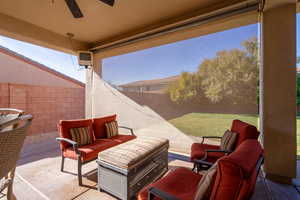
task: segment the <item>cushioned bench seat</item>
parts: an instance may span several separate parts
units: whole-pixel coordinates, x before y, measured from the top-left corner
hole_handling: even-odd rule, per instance
[[[113,148],[108,149],[100,152],[98,158],[98,160],[104,162],[112,164],[117,167],[125,169],[129,169],[136,166],[137,165],[144,159],[145,159],[154,152],[164,146],[169,145],[169,141],[167,139],[161,138],[157,138],[139,137],[134,140],[121,144]]]

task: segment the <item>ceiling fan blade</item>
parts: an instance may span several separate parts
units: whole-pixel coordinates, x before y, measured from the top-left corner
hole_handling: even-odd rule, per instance
[[[83,15],[78,5],[75,0],[65,0],[66,3],[74,18],[79,18],[83,17]]]
[[[99,0],[102,2],[110,6],[113,6],[115,2],[115,0]]]

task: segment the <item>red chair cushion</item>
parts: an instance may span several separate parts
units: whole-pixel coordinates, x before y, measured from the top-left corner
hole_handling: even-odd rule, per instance
[[[148,198],[148,189],[151,187],[156,187],[161,190],[175,196],[180,199],[187,200],[193,200],[197,189],[197,186],[202,176],[202,175],[194,172],[189,169],[185,168],[178,168],[173,171],[169,172],[166,176],[151,184],[147,186],[139,192],[138,196],[138,200],[147,200]],[[154,200],[161,200],[158,198],[154,198]]]
[[[127,135],[119,135],[108,139],[98,139],[92,144],[87,145],[79,147],[78,149],[81,153],[82,159],[83,162],[96,159],[98,157],[98,153],[112,147],[120,144],[126,142],[135,138],[135,136]],[[72,147],[70,147],[66,149],[65,150],[63,153],[65,157],[77,160],[77,156]]]
[[[204,157],[205,155],[205,150],[211,149],[214,150],[219,150],[220,148],[220,147],[216,145],[212,145],[203,143],[204,144],[198,143],[193,143],[191,149],[191,160],[198,159],[200,159]],[[212,153],[208,153],[208,157],[207,157],[206,161],[215,163],[214,162],[221,157],[224,156],[224,153],[216,152],[210,152]]]
[[[234,120],[232,124],[231,131],[238,133],[238,137],[235,145],[236,147],[240,145],[244,140],[249,139],[258,139],[259,133],[256,127],[247,123],[243,122],[239,120]]]
[[[58,125],[59,133],[60,137],[69,139],[71,140],[70,128],[89,127],[90,129],[90,136],[93,143],[95,140],[95,138],[93,132],[92,120],[90,119],[80,119],[78,120],[61,120]],[[61,149],[63,150],[67,148],[72,146],[71,144],[61,141],[63,142],[60,142]]]
[[[258,161],[260,157],[263,153],[261,146],[257,140],[250,139],[244,141],[235,151],[228,156],[222,157],[218,162],[218,170],[215,183],[214,184],[212,194],[210,199],[223,200],[232,200],[249,199],[253,191],[256,181],[257,173],[256,166]]]
[[[112,116],[103,117],[99,118],[94,118],[93,121],[93,126],[95,138],[98,139],[107,138],[107,136],[105,124],[106,123],[114,121],[116,121],[116,115],[112,115]]]

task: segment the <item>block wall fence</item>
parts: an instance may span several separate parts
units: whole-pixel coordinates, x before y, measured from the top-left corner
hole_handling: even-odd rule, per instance
[[[59,87],[41,86],[18,84],[4,83],[0,83],[0,107],[4,108],[6,107],[15,108],[23,110],[27,113],[33,114],[34,119],[32,125],[30,129],[29,135],[44,134],[57,131],[57,123],[62,119],[66,120],[73,119],[84,118],[85,108],[85,91],[84,87],[80,88],[69,88]]]
[[[186,104],[179,105],[171,101],[167,94],[153,93],[148,93],[128,92],[120,91],[125,95],[137,103],[141,105],[146,105],[166,120],[170,120],[181,116],[187,114],[195,112],[202,113],[209,113],[232,114],[258,114],[258,105],[254,104],[249,104],[233,105],[226,103],[212,104],[204,100],[200,102],[202,103],[196,102],[190,102]]]

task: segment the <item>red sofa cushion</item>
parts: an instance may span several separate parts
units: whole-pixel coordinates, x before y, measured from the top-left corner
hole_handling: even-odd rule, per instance
[[[58,125],[59,133],[60,137],[70,139],[71,141],[71,137],[70,130],[72,128],[85,127],[89,127],[90,129],[90,136],[93,143],[95,140],[95,138],[93,133],[93,129],[92,120],[90,119],[80,119],[78,120],[61,120]],[[63,142],[60,142],[61,149],[63,150],[67,148],[73,146],[66,142],[61,141]]]
[[[98,157],[98,153],[116,145],[118,145],[114,142],[110,141],[102,141],[96,140],[94,143],[87,145],[79,147],[78,150],[80,151],[81,155],[82,161],[86,161],[93,160]],[[64,153],[63,151],[65,157],[77,160],[77,156],[75,152],[72,147],[68,147],[70,148],[65,149]]]
[[[235,145],[236,147],[240,145],[244,140],[249,139],[258,139],[259,133],[256,127],[250,124],[243,122],[239,120],[234,120],[232,124],[231,131],[238,133],[238,137]]]
[[[126,142],[135,138],[135,136],[127,135],[117,135],[119,136],[115,136],[109,139],[98,139],[92,144],[87,145],[79,147],[78,149],[81,153],[82,159],[82,161],[87,161],[96,159],[98,155],[98,153],[112,147],[120,144]],[[72,147],[69,147],[63,152],[65,157],[77,160],[77,156]]]
[[[96,139],[107,138],[107,136],[105,124],[106,123],[114,121],[116,121],[116,117],[117,117],[116,115],[112,115],[110,116],[98,118],[94,118],[93,120],[93,124],[94,134]]]
[[[114,136],[110,138],[98,139],[95,141],[110,141],[115,143],[118,144],[124,143],[131,140],[136,138],[136,136],[130,135],[119,135],[121,134]]]
[[[138,195],[138,200],[147,200],[148,198],[148,189],[153,186],[158,188],[159,189],[175,196],[180,199],[189,200],[193,200],[197,189],[197,186],[202,176],[202,175],[194,172],[189,169],[183,168],[178,168],[170,172],[163,178],[147,186],[143,189],[141,191]],[[154,198],[154,200],[161,200],[158,198]]]
[[[232,200],[249,199],[253,191],[256,181],[257,173],[256,166],[260,156],[263,154],[262,148],[258,141],[253,139],[249,139],[244,141],[235,151],[228,156],[222,157],[218,162],[218,170],[211,197],[210,199],[223,200]]]
[[[204,144],[198,143],[193,143],[191,149],[191,160],[198,159],[200,159],[204,157],[205,155],[205,150],[210,149],[214,150],[215,148],[216,150],[220,149],[220,147],[216,145],[212,145],[203,143]],[[207,157],[206,161],[215,163],[214,162],[221,157],[224,156],[224,153],[216,152],[210,152],[212,153],[208,153],[208,157]]]

